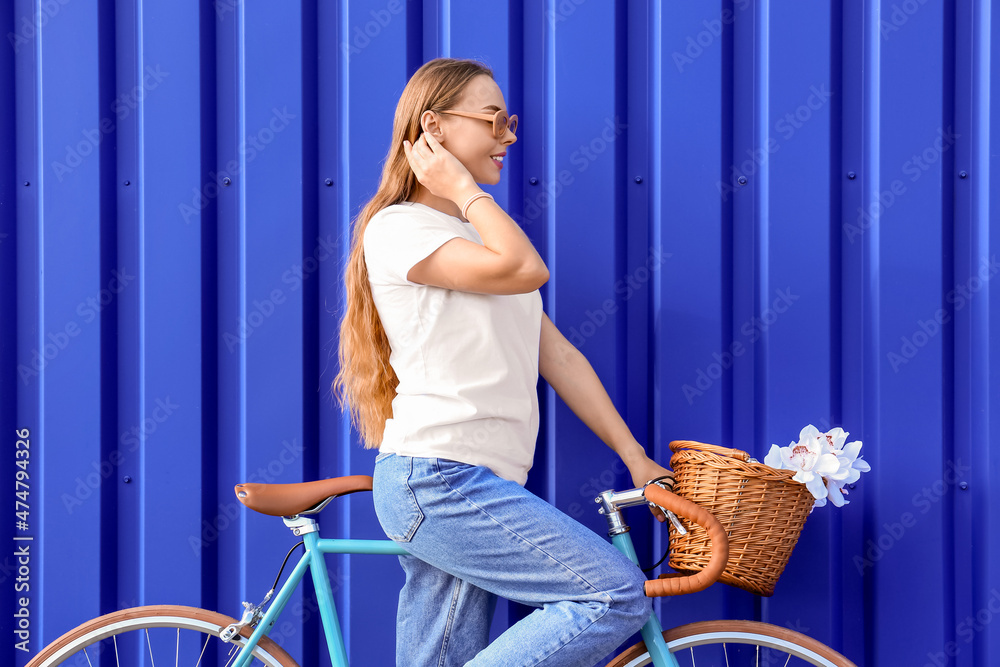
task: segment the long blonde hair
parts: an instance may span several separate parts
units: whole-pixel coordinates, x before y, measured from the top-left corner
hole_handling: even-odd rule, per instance
[[[406,201],[415,191],[417,182],[403,151],[403,140],[415,142],[421,133],[420,117],[425,110],[442,111],[455,107],[469,82],[481,75],[493,76],[492,71],[481,62],[441,58],[425,63],[411,78],[404,89],[395,111],[392,138],[377,191],[364,207],[353,223],[351,250],[345,273],[346,307],[340,329],[339,348],[340,368],[331,388],[342,406],[349,405],[352,422],[362,437],[366,448],[380,447],[386,420],[392,417],[392,402],[399,381],[389,362],[391,349],[373,300],[363,248],[364,231],[372,217],[386,207]]]

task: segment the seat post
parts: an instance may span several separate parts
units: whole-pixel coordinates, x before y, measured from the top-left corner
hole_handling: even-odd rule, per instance
[[[319,530],[317,522],[310,517],[298,515],[281,517],[286,526],[291,529],[294,536],[302,536]]]

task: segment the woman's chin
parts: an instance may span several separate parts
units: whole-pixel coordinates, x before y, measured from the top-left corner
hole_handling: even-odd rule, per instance
[[[495,185],[499,184],[501,179],[501,175],[499,171],[494,172],[496,173],[482,175],[476,178],[476,182],[480,184],[491,185]]]

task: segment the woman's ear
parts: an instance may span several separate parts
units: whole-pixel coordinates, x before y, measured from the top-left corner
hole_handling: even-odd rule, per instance
[[[421,116],[421,126],[424,132],[430,133],[433,137],[439,140],[443,139],[443,128],[440,117],[437,113],[427,110]]]

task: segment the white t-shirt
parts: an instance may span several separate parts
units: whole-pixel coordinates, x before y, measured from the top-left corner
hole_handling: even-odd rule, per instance
[[[365,256],[373,298],[392,350],[389,361],[399,380],[391,419],[387,419],[380,451],[415,457],[441,458],[488,467],[500,477],[524,484],[532,462],[539,421],[536,389],[542,305],[539,291],[516,295],[491,295],[458,291],[413,283],[406,278],[410,269],[450,239],[459,237],[481,244],[482,239],[471,224],[421,204],[407,202],[382,209],[369,222],[363,239]]]

